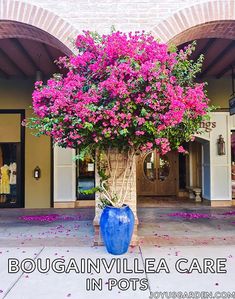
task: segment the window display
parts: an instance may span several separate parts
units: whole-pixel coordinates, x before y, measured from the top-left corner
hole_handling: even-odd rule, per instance
[[[17,201],[17,164],[16,160],[17,158],[17,144],[15,143],[1,143],[0,146],[0,204],[15,204]]]
[[[87,158],[83,161],[77,161],[77,199],[82,200],[94,200],[95,198],[95,194],[84,194],[80,192],[83,191],[91,189],[95,187],[95,165],[93,160],[88,158]]]

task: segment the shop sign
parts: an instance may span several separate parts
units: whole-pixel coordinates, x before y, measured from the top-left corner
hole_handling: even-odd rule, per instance
[[[200,127],[201,128],[205,129],[205,132],[209,132],[213,130],[212,129],[216,127],[216,122],[212,122],[208,121],[207,122],[203,121],[205,122],[201,122]]]

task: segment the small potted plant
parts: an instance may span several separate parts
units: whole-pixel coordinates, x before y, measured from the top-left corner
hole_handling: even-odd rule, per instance
[[[156,150],[163,155],[172,150],[184,152],[183,143],[191,140],[193,135],[199,132],[200,125],[208,111],[208,100],[205,93],[203,83],[195,83],[195,78],[201,67],[202,57],[195,62],[189,59],[195,44],[190,45],[183,50],[177,51],[177,49],[158,42],[151,34],[140,32],[126,34],[119,31],[104,35],[86,31],[78,36],[76,42],[77,54],[70,57],[63,57],[59,59],[59,66],[67,71],[65,75],[55,74],[45,85],[41,82],[37,82],[33,94],[33,107],[35,116],[25,122],[27,126],[37,130],[37,135],[45,134],[51,136],[56,144],[62,147],[78,148],[80,160],[88,155],[94,157],[100,181],[98,186],[92,190],[100,193],[101,201],[104,208],[100,222],[102,235],[108,251],[113,254],[122,254],[127,251],[132,235],[134,223],[134,217],[130,208],[125,204],[127,197],[127,187],[130,183],[135,169],[135,156],[142,151],[149,151]]]

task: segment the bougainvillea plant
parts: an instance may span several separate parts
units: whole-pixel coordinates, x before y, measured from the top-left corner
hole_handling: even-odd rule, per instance
[[[82,160],[86,155],[96,156],[97,169],[101,177],[101,184],[98,188],[102,193],[102,197],[114,205],[120,207],[127,197],[125,184],[130,182],[134,165],[134,156],[141,152],[156,150],[163,155],[172,150],[184,153],[183,143],[191,140],[195,134],[199,132],[200,124],[208,113],[208,100],[206,96],[204,83],[195,83],[196,74],[200,71],[203,57],[195,62],[189,59],[194,48],[193,44],[177,52],[177,49],[158,42],[152,35],[144,32],[129,33],[115,32],[105,35],[85,31],[77,37],[76,42],[77,54],[70,57],[59,58],[59,66],[67,70],[66,75],[56,74],[44,85],[42,81],[36,82],[33,94],[33,109],[36,116],[26,121],[27,126],[37,130],[37,135],[45,134],[51,136],[56,144],[65,148],[78,148]],[[117,191],[116,185],[119,154],[121,154],[126,164],[126,170],[124,170],[121,190]],[[113,151],[116,151],[116,162],[112,165],[110,157]]]

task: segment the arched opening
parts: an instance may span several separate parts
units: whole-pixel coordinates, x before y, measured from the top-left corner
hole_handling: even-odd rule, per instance
[[[61,56],[69,55],[72,53],[70,48],[58,39],[47,32],[37,27],[25,23],[6,20],[0,22],[0,167],[1,171],[0,194],[0,207],[16,207],[39,208],[50,208],[54,197],[54,183],[58,185],[54,180],[54,167],[58,171],[58,165],[54,165],[52,145],[49,137],[44,137],[38,138],[32,135],[31,131],[21,126],[21,123],[24,118],[32,115],[32,110],[30,107],[32,103],[32,94],[35,80],[41,80],[45,81],[54,73],[59,72],[59,67],[53,62]],[[71,158],[71,163],[67,167],[72,175],[74,172],[74,166]],[[61,153],[57,153],[60,155],[60,162],[62,155],[66,159]],[[35,172],[39,169],[40,175]],[[66,153],[68,157],[72,153]],[[57,188],[58,193],[62,191]]]
[[[234,3],[231,1],[224,1],[217,0],[213,1],[205,1],[197,3],[192,3],[192,6],[187,6],[177,11],[165,19],[156,24],[152,29],[152,31],[161,41],[166,42],[173,42],[178,45],[185,42],[191,39],[186,37],[188,33],[193,30],[197,27],[198,32],[198,36],[194,36],[193,39],[202,38],[204,33],[208,35],[203,37],[212,37],[204,30],[212,25],[212,35],[213,33],[213,25],[218,23],[218,27],[225,23],[233,22],[235,18],[234,11]],[[176,39],[184,34],[185,32],[185,39],[178,42]],[[217,27],[213,34],[217,34],[216,32],[218,29]],[[225,25],[226,30],[229,28]],[[223,31],[219,29],[220,33]],[[229,31],[225,32],[226,35]],[[222,37],[221,35],[216,37]],[[231,33],[233,30],[231,28]]]
[[[8,21],[0,21],[0,54],[1,58],[0,67],[0,75],[1,79],[27,79],[36,80],[36,76],[37,72],[40,72],[43,79],[46,80],[51,75],[56,72],[59,72],[58,66],[53,62],[61,56],[68,55],[72,53],[70,49],[69,49],[57,39],[48,33],[29,25],[18,22]]]
[[[234,128],[234,117],[229,115],[229,99],[234,96],[232,70],[235,66],[235,21],[231,20],[212,21],[203,23],[199,23],[173,36],[168,35],[168,44],[174,43],[179,49],[183,48],[193,41],[197,42],[196,49],[192,55],[191,59],[197,60],[201,54],[205,55],[202,70],[197,79],[200,82],[204,81],[208,82],[207,90],[210,101],[210,105],[218,107],[215,111],[211,113],[211,118],[201,124],[203,134],[196,138],[194,142],[191,142],[186,146],[189,152],[189,156],[182,156],[177,154],[174,161],[168,158],[172,176],[168,173],[169,181],[162,182],[157,175],[160,169],[159,158],[154,159],[154,154],[149,164],[144,162],[144,157],[137,161],[137,188],[138,202],[141,206],[147,204],[161,206],[167,206],[169,201],[189,203],[190,201],[195,204],[200,203],[215,205],[232,205],[232,188],[235,184],[234,176],[231,176],[231,168],[234,168],[234,155],[231,156],[231,143],[234,152],[232,139],[235,134],[230,130]],[[223,137],[225,149],[225,153],[221,155],[218,151],[218,144],[219,136]],[[144,175],[144,168],[145,164],[149,166],[149,171],[153,172],[151,176],[152,180],[151,183]],[[163,24],[158,26],[158,30],[162,29]],[[176,15],[170,20],[177,20]],[[175,166],[179,169],[175,172]]]
[[[209,39],[215,38],[220,39],[228,39],[233,40],[235,39],[234,24],[234,20],[219,20],[221,21],[216,20],[218,21],[213,21],[200,24],[199,24],[181,32],[169,40],[168,43],[172,43],[178,46],[190,41],[194,40]]]
[[[233,157],[231,154],[231,139],[233,135],[232,128],[233,130],[234,117],[230,115],[230,109],[229,100],[234,97],[234,75],[233,71],[235,62],[234,58],[235,50],[234,31],[235,25],[235,21],[223,21],[219,22],[213,22],[199,26],[196,26],[176,36],[173,40],[182,48],[195,39],[197,43],[196,49],[191,58],[196,60],[202,53],[204,56],[204,62],[202,70],[198,78],[199,81],[206,81],[208,84],[207,90],[210,101],[210,105],[218,107],[211,115],[211,119],[203,125],[209,141],[207,143],[201,142],[201,146],[202,190],[202,197],[210,200],[210,204],[219,205],[226,201],[226,205],[231,205],[234,194],[234,191],[232,195],[232,187],[234,184],[233,176],[231,174],[231,169],[234,163]],[[226,148],[225,153],[219,153],[218,144],[220,135]],[[196,149],[196,144],[192,144],[191,151],[191,158],[193,162],[195,158],[192,158]],[[191,168],[195,169],[192,163]]]

